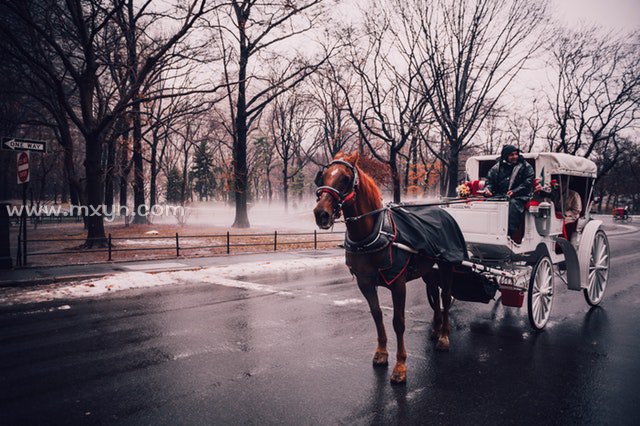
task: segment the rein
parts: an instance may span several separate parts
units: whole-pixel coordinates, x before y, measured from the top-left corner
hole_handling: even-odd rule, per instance
[[[323,193],[327,193],[336,201],[333,214],[335,218],[339,218],[344,204],[349,201],[355,199],[359,183],[359,175],[356,167],[349,162],[339,159],[335,159],[318,171],[315,179],[315,183],[317,187],[316,194],[318,201]],[[508,200],[508,197],[476,197],[472,198],[458,198],[451,200],[429,203],[389,203],[384,207],[356,216],[343,218],[345,223],[355,222],[364,218],[390,209],[414,206],[438,206],[468,203],[474,201],[484,201],[488,200],[497,201],[503,201]],[[324,170],[335,164],[340,164],[345,166],[353,172],[353,179],[350,186],[350,191],[345,195],[340,191],[332,186],[322,185]]]
[[[390,209],[407,207],[412,206],[418,207],[429,206],[440,206],[454,204],[461,204],[476,201],[484,201],[488,200],[497,201],[504,201],[508,198],[502,197],[492,197],[490,198],[480,197],[474,198],[456,199],[449,201],[445,201],[430,203],[389,203],[383,207],[363,214],[358,216],[344,218],[345,223],[357,221],[365,217],[379,213]]]

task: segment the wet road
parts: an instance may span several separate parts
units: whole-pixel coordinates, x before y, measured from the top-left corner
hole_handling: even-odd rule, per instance
[[[529,327],[525,309],[503,308],[498,302],[487,305],[457,302],[452,311],[451,352],[437,353],[428,337],[431,312],[419,281],[409,285],[407,308],[408,384],[402,388],[389,385],[390,368],[379,370],[370,366],[376,335],[368,309],[345,267],[286,273],[251,281],[264,284],[261,290],[212,285],[173,285],[154,290],[132,290],[96,299],[44,303],[0,308],[0,423],[237,424],[397,423],[426,424],[637,424],[640,411],[640,265],[640,233],[612,236],[612,271],[603,306],[589,310],[581,293],[567,291],[556,280],[556,297],[550,323],[545,331],[535,334]],[[390,343],[390,362],[395,354],[389,291],[380,291]]]

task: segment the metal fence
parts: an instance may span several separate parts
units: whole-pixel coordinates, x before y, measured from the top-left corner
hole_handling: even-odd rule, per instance
[[[224,234],[196,235],[180,235],[176,233],[172,236],[113,237],[111,233],[107,235],[106,247],[95,249],[85,249],[74,251],[67,250],[41,251],[29,251],[33,244],[46,243],[66,243],[73,242],[84,243],[89,241],[85,238],[47,239],[32,239],[22,240],[20,233],[18,239],[17,266],[26,266],[29,257],[37,256],[58,255],[74,253],[105,253],[106,261],[112,261],[117,253],[149,251],[172,251],[178,257],[191,250],[214,249],[223,249],[223,253],[232,254],[233,248],[242,247],[273,247],[273,251],[277,251],[279,247],[298,244],[307,244],[317,251],[319,243],[335,243],[342,242],[343,238],[330,238],[334,235],[344,236],[344,232],[333,231],[327,232],[314,232],[291,232],[279,233],[275,231],[271,233],[239,234],[232,234],[228,231]],[[167,240],[167,245],[140,247],[122,247],[119,241],[131,241],[142,240],[157,241]],[[219,240],[215,244],[193,245],[181,244],[186,240]],[[260,242],[237,241],[248,238],[260,238]]]

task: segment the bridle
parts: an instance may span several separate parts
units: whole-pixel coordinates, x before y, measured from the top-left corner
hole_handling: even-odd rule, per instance
[[[336,203],[334,204],[333,217],[339,219],[342,208],[345,203],[356,198],[356,192],[359,182],[359,175],[356,167],[347,161],[337,159],[333,161],[319,170],[315,178],[315,183],[317,187],[316,194],[318,202],[323,193],[329,194]],[[340,164],[345,166],[352,171],[353,175],[349,192],[343,193],[337,189],[331,186],[323,185],[323,177],[325,170],[335,164]]]

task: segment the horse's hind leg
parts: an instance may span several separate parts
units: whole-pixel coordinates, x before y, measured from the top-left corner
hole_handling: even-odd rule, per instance
[[[452,300],[452,286],[453,272],[452,265],[440,263],[439,266],[441,293],[441,297],[443,310],[442,317],[442,325],[440,329],[440,334],[436,345],[436,349],[444,351],[448,351],[450,347],[449,336],[450,331],[449,316],[449,310]]]
[[[431,339],[436,339],[439,337],[442,324],[442,314],[441,305],[439,299],[439,290],[437,277],[433,270],[430,271],[422,277],[422,278],[426,285],[426,290],[427,296],[430,300],[430,304],[434,311],[431,333]]]
[[[388,366],[387,337],[383,322],[383,315],[380,307],[376,288],[374,284],[364,283],[358,282],[358,286],[368,303],[377,331],[377,346],[374,354],[373,361],[374,367]]]
[[[397,338],[397,361],[390,379],[392,384],[402,384],[406,383],[406,376],[407,372],[406,363],[407,355],[404,343],[405,319],[406,282],[403,279],[399,279],[393,284],[392,291],[392,296],[394,313],[393,320],[393,325]]]

